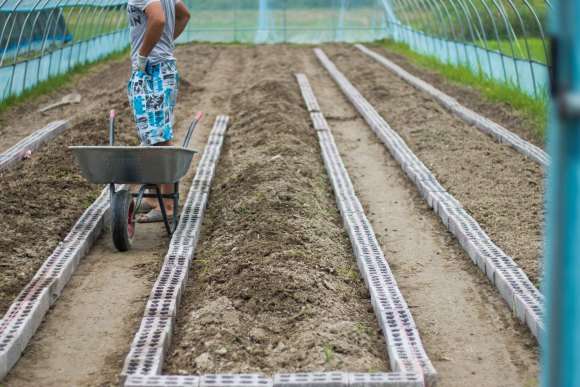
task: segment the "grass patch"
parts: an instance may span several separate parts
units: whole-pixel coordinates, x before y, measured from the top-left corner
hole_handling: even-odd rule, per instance
[[[53,77],[38,84],[32,88],[23,92],[21,95],[16,96],[12,96],[0,102],[0,115],[9,108],[25,101],[32,100],[40,96],[54,91],[70,84],[78,76],[87,73],[93,66],[111,61],[122,59],[126,57],[130,49],[127,49],[116,53],[113,53],[95,62],[77,65],[64,74]]]
[[[470,69],[464,66],[457,66],[444,63],[434,57],[419,54],[411,50],[406,44],[394,42],[389,40],[383,40],[375,43],[394,52],[405,56],[413,63],[422,67],[434,70],[447,79],[460,84],[469,86],[480,91],[488,101],[506,103],[522,114],[527,118],[531,125],[534,133],[539,139],[544,140],[546,135],[546,131],[548,100],[547,95],[543,92],[539,98],[532,97],[512,85],[503,84],[485,77],[482,73],[477,74],[472,72]]]
[[[323,350],[325,361],[326,363],[330,363],[334,358],[334,351],[333,346],[329,344],[325,344],[323,348]]]
[[[541,63],[547,64],[546,53],[544,47],[544,43],[549,51],[548,43],[539,38],[531,38],[527,39],[527,45],[525,39],[520,38],[514,41],[500,40],[501,41],[493,40],[487,40],[484,45],[483,41],[478,42],[479,46],[483,47],[487,46],[488,49],[498,51],[510,56],[514,56],[521,59],[529,60],[528,53],[528,47],[529,49],[529,55],[531,59]]]
[[[63,16],[66,23],[67,29],[72,35],[74,42],[85,40],[126,28],[127,24],[127,12],[125,7],[116,7],[110,8],[102,8],[98,7],[86,10],[85,7],[72,7],[63,9]]]

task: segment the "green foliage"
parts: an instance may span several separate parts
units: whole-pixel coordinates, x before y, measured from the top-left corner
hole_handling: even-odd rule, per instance
[[[125,7],[116,7],[111,8],[95,7],[94,8],[78,7],[69,7],[64,9],[63,13],[69,33],[73,35],[73,42],[83,41],[100,35],[105,34],[126,28],[128,25]]]
[[[52,92],[69,84],[76,78],[76,76],[84,74],[90,70],[94,65],[110,61],[122,59],[126,57],[129,51],[128,49],[117,53],[113,53],[102,59],[96,62],[75,66],[65,74],[54,77],[40,83],[18,96],[14,96],[10,97],[5,100],[0,102],[0,114],[10,107],[23,102],[23,101],[33,99],[45,94]]]
[[[363,336],[371,336],[372,332],[370,327],[360,322],[358,322],[355,327],[355,331],[356,331],[358,335]]]
[[[534,98],[524,93],[514,86],[503,84],[485,77],[483,74],[475,74],[469,68],[462,66],[457,66],[443,63],[436,58],[418,54],[410,49],[407,45],[388,40],[384,40],[377,43],[394,52],[404,55],[417,65],[434,70],[449,80],[461,84],[470,86],[479,91],[488,100],[492,102],[497,102],[506,103],[519,112],[529,121],[532,126],[533,131],[539,139],[543,140],[545,136],[545,129],[547,121],[547,111],[548,101],[546,93],[542,93],[541,97]]]
[[[346,266],[344,267],[340,267],[337,269],[337,273],[339,277],[347,281],[355,281],[359,280],[359,274],[354,268]]]
[[[516,37],[520,39],[540,37],[544,34],[547,17],[547,7],[543,0],[532,0],[528,2],[513,2],[509,0],[499,0],[495,2],[476,1],[468,2],[462,6],[451,0],[440,0],[435,6],[423,0],[416,4],[410,3],[402,7],[396,7],[396,12],[404,23],[408,23],[415,28],[433,35],[461,41],[502,40],[512,39]]]
[[[323,350],[325,361],[326,363],[330,363],[333,360],[334,356],[334,350],[332,345],[330,344],[325,344]]]
[[[481,41],[477,44],[484,48],[487,44],[488,49],[502,52],[510,57],[512,56],[523,59],[529,59],[530,56],[532,60],[542,63],[547,63],[546,52],[549,52],[548,42],[545,47],[542,39],[536,38],[527,39],[527,40],[521,39],[514,41],[500,40],[501,41],[493,40],[489,40],[485,42]],[[530,55],[528,57],[528,48]]]

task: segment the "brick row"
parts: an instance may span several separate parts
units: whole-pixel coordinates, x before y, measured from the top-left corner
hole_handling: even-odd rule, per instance
[[[224,141],[229,120],[228,116],[218,116],[211,131],[203,154],[198,165],[197,170],[183,207],[179,223],[173,235],[160,272],[148,298],[141,324],[134,338],[124,364],[122,372],[126,386],[135,385],[160,386],[170,385],[199,386],[199,380],[194,377],[164,377],[160,375],[165,357],[170,346],[173,329],[181,298],[185,290],[188,274],[199,238],[203,219],[209,196],[209,192]],[[142,379],[150,376],[154,379]]]
[[[420,374],[406,372],[372,373],[318,372],[314,373],[276,374],[271,377],[258,374],[217,374],[197,376],[166,375],[150,376],[129,376],[125,383],[125,387],[167,387],[171,386],[178,387],[420,387],[424,385]]]
[[[313,93],[311,88],[308,87],[309,83],[307,77],[303,74],[296,74],[296,79],[299,84],[301,92],[307,108],[310,113],[320,112],[320,107],[316,98]]]
[[[13,146],[4,152],[0,154],[0,171],[12,167],[23,159],[28,152],[36,150],[42,146],[42,144],[55,137],[70,126],[69,121],[55,121],[49,124],[45,127],[36,131]]]

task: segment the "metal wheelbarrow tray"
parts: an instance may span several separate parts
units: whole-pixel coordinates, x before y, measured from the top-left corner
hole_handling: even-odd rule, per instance
[[[89,181],[96,184],[169,184],[178,182],[187,172],[196,151],[179,147],[140,147],[118,146],[71,146],[73,153],[79,164],[82,175]]]
[[[111,111],[109,127],[109,146],[69,146],[77,160],[82,175],[90,182],[97,184],[108,184],[111,195],[111,229],[114,245],[120,251],[128,251],[132,246],[136,225],[136,214],[140,211],[143,199],[157,199],[167,234],[172,235],[177,227],[179,215],[179,181],[188,171],[196,151],[188,148],[193,131],[203,116],[201,112],[197,113],[186,134],[182,147],[172,146],[114,146],[115,130],[115,111]],[[168,215],[164,201],[173,200],[173,215]],[[170,192],[162,189],[163,185],[172,185],[174,189]],[[135,192],[125,185],[136,185],[141,187]]]

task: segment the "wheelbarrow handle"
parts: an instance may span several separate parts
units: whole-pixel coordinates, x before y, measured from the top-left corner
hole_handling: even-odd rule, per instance
[[[109,116],[109,141],[111,146],[114,145],[115,129],[115,124],[116,112],[115,110],[111,110]]]
[[[198,112],[195,117],[187,131],[186,135],[183,142],[183,148],[188,148],[193,132],[198,124],[201,120],[203,118],[204,114],[203,112]]]

